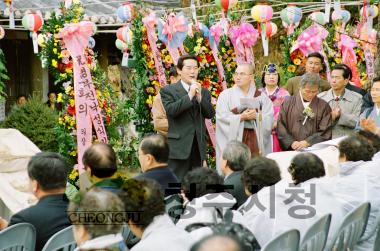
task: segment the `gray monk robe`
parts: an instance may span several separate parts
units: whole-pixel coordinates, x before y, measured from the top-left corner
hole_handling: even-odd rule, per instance
[[[253,155],[258,155],[257,128],[257,120],[245,121],[241,121],[240,118],[242,110],[240,111],[240,98],[253,98],[255,97],[259,99],[262,105],[262,122],[263,144],[262,155],[264,156],[272,151],[271,132],[274,114],[272,101],[265,95],[258,91],[254,85],[251,85],[248,93],[246,96],[243,92],[236,84],[233,87],[223,91],[218,98],[216,109],[216,157],[217,169],[220,173],[220,165],[219,167],[222,152],[229,141],[233,140],[237,140],[247,144],[250,148]]]
[[[281,147],[284,150],[292,150],[291,146],[294,141],[301,141],[306,140],[311,145],[331,139],[332,135],[332,126],[331,109],[327,102],[317,97],[316,97],[310,102],[309,106],[314,114],[314,118],[308,118],[303,126],[305,116],[303,112],[305,108],[299,92],[298,94],[288,98],[284,102],[281,107],[279,117],[278,116],[277,132]]]

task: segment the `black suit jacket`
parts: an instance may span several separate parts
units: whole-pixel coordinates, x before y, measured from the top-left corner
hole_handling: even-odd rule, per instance
[[[147,170],[145,173],[140,174],[135,177],[135,179],[140,179],[147,178],[152,179],[158,182],[160,185],[165,195],[165,197],[173,194],[177,194],[180,193],[180,184],[178,179],[172,171],[166,166],[160,166],[162,167],[158,167]]]
[[[206,157],[206,151],[207,137],[205,124],[204,122],[205,118],[212,119],[215,113],[213,105],[211,103],[211,93],[203,87],[201,91],[202,98],[200,103],[198,103],[195,97],[191,101],[187,92],[180,82],[163,87],[160,92],[163,104],[167,114],[169,127],[167,136],[170,149],[169,159],[186,159],[190,157],[194,136],[196,136],[201,157],[204,161]]]
[[[225,189],[225,191],[231,194],[237,201],[238,206],[236,207],[240,207],[247,199],[248,198],[245,192],[244,186],[241,178],[242,176],[242,171],[235,171],[225,178],[224,183],[224,185],[232,185],[233,187],[233,189]]]
[[[35,250],[40,251],[51,236],[57,232],[71,225],[69,221],[67,213],[68,201],[63,193],[58,195],[49,195],[44,197],[40,199],[36,205],[32,206],[21,211],[11,217],[10,221],[9,226],[19,223],[30,223],[35,227],[36,231],[36,246]]]

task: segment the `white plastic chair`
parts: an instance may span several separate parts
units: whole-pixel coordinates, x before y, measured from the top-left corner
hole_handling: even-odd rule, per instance
[[[306,232],[303,238],[302,238],[299,251],[322,251],[325,247],[329,231],[331,220],[331,214],[327,214],[316,221]]]
[[[357,244],[360,238],[363,234],[365,230],[368,220],[370,209],[370,204],[371,203],[367,202],[362,204],[350,212],[344,219],[338,231],[335,235],[332,240],[333,240],[332,244],[325,250],[330,251],[337,250],[341,251],[354,250],[355,245]]]
[[[42,251],[58,251],[56,250],[65,251],[71,251],[75,249],[76,245],[76,244],[73,233],[73,226],[66,227],[68,228],[63,229],[56,233],[52,236],[50,238],[46,243],[43,248]]]
[[[262,247],[261,251],[280,251],[278,250],[285,251],[298,251],[300,239],[300,234],[298,230],[293,229],[285,232],[279,235],[266,244],[264,247]]]
[[[36,235],[36,231],[33,225],[26,223],[19,223],[6,228],[0,232],[0,251],[18,250],[29,251],[35,251]]]

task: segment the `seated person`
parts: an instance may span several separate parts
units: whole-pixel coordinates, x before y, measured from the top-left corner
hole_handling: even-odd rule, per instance
[[[365,109],[363,112],[360,116],[360,126],[363,130],[371,132],[380,136],[380,77],[373,78],[373,82],[370,93],[375,106]]]
[[[281,179],[280,169],[275,161],[271,159],[263,157],[257,157],[248,161],[243,172],[242,178],[245,190],[245,193],[249,196],[245,203],[239,208],[239,212],[241,212],[247,224],[256,216],[262,212],[259,208],[254,207],[255,201],[260,201],[262,205],[269,204],[269,196],[274,188],[274,185],[278,183]]]
[[[331,139],[332,133],[332,128],[331,109],[327,102],[317,97],[318,92],[320,85],[320,77],[314,73],[307,73],[302,76],[300,86],[300,91],[293,96],[285,100],[281,107],[280,113],[277,124],[277,132],[281,147],[284,150],[300,150],[308,147],[314,144]]]
[[[57,103],[56,98],[56,93],[51,91],[50,91],[47,96],[48,96],[48,100],[45,104],[51,109],[54,110],[59,111],[63,108],[62,107],[60,103]]]
[[[117,158],[115,153],[113,149],[110,145],[102,143],[97,143],[92,145],[87,149],[83,155],[83,164],[87,172],[89,172],[90,177],[91,181],[95,187],[99,187],[106,190],[117,193],[120,189],[123,184],[123,179],[119,177],[120,178],[114,178],[117,170]]]
[[[348,213],[356,207],[365,202],[371,202],[371,209],[368,221],[364,235],[365,240],[377,226],[377,221],[380,211],[380,198],[378,195],[380,192],[380,186],[379,181],[380,177],[379,164],[373,161],[369,161],[373,158],[374,149],[370,142],[358,133],[345,139],[339,143],[340,163],[340,173],[339,178],[336,178],[334,184],[330,188],[333,192],[335,198],[343,203],[345,212]],[[373,250],[374,236],[372,238],[360,243],[355,246],[355,250]]]
[[[190,251],[242,251],[244,250],[240,242],[236,238],[226,235],[210,235],[201,240],[193,245]]]
[[[359,94],[363,97],[368,93],[363,89],[359,87],[356,86],[354,82],[351,82],[352,78],[352,71],[349,66],[348,66],[345,64],[337,64],[333,67],[343,67],[348,71],[349,77],[348,76],[349,81],[347,85],[346,84],[346,89],[347,89],[351,91],[355,92]]]
[[[178,180],[174,173],[168,168],[169,148],[166,137],[158,134],[145,137],[141,142],[138,152],[140,165],[143,173],[135,177],[135,179],[148,178],[155,180],[160,184],[162,190],[165,195],[165,197],[174,194],[180,194],[180,185]]]
[[[217,223],[222,221],[226,212],[232,208],[236,203],[236,199],[229,193],[223,192],[224,188],[222,177],[218,175],[216,171],[212,169],[199,167],[189,172],[184,178],[182,184],[183,196],[185,203],[185,213],[182,215],[177,223],[177,226],[192,231],[191,227],[200,223]],[[232,222],[242,223],[240,215],[234,213]],[[201,236],[196,234],[193,235],[194,239],[198,240]]]
[[[296,229],[300,231],[301,239],[310,226],[318,219],[326,214],[331,213],[332,217],[328,242],[331,242],[331,238],[335,235],[345,215],[342,204],[338,201],[330,190],[333,184],[333,180],[325,177],[325,171],[322,160],[314,154],[310,153],[302,153],[297,155],[293,158],[289,167],[289,172],[292,177],[293,183],[280,187],[279,185],[284,183],[279,183],[275,185],[269,200],[263,201],[259,203],[268,202],[270,203],[261,205],[264,211],[255,217],[250,219],[250,223],[249,228],[253,233],[261,246],[265,245],[276,236],[281,233],[291,229]],[[264,228],[259,226],[266,226]]]
[[[163,196],[160,185],[155,180],[145,179],[139,180],[131,179],[126,181],[120,194],[120,197],[124,203],[126,212],[134,216],[128,218],[128,225],[134,235],[141,239],[130,251],[151,251],[155,250],[176,251],[185,251],[189,250],[193,242],[189,234],[181,228],[176,227],[165,211],[165,205],[163,200]]]
[[[349,90],[345,87],[349,84],[349,80],[350,74],[346,67],[336,65],[331,72],[331,89],[327,91],[320,93],[318,97],[326,101],[330,106],[332,110],[332,139],[337,138],[348,135],[350,133],[354,130],[359,120],[360,113],[360,109],[362,104],[362,96],[355,92]]]
[[[123,224],[123,217],[116,217],[117,214],[122,215],[124,214],[124,205],[120,198],[114,193],[96,187],[86,192],[78,204],[73,203],[69,204],[68,215],[74,226],[73,229],[74,237],[78,246],[76,250],[80,251],[91,250],[102,250],[125,251],[126,247],[121,232]],[[91,213],[94,217],[89,217]]]
[[[237,207],[239,207],[245,202],[247,198],[242,181],[242,175],[244,167],[251,157],[251,153],[249,148],[244,143],[235,140],[228,143],[223,151],[222,155],[221,166],[221,170],[225,177],[224,179],[225,191],[229,193],[234,196],[237,201]],[[227,186],[232,186],[232,188],[227,188]]]
[[[64,158],[59,153],[41,152],[32,157],[28,165],[27,169],[32,191],[38,200],[37,204],[21,211],[12,216],[8,224],[4,219],[0,219],[0,230],[12,225],[19,223],[30,223],[36,228],[36,243],[35,250],[41,250],[50,237],[59,231],[71,225],[67,216],[68,201],[64,193],[65,192],[69,167]]]
[[[360,130],[357,132],[356,132],[358,136],[364,137],[367,141],[368,140],[373,147],[375,151],[375,153],[373,157],[372,158],[373,161],[379,161],[380,159],[380,136],[379,136],[368,131]]]

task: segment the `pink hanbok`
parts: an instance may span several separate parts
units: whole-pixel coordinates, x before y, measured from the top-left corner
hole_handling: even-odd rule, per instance
[[[279,87],[277,87],[273,93],[269,94],[266,88],[260,88],[261,92],[265,93],[271,100],[273,104],[274,114],[274,118],[276,125],[279,114],[281,106],[285,98],[290,95],[286,89]],[[275,128],[272,131],[273,152],[278,152],[282,151],[277,135]]]

